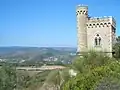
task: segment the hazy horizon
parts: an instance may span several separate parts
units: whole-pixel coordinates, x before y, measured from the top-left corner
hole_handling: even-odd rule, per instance
[[[18,46],[31,47],[77,47],[77,43],[76,16],[76,6],[80,4],[83,4],[88,5],[89,11],[89,15],[93,17],[106,16],[112,16],[116,19],[117,25],[117,35],[120,35],[120,30],[119,32],[120,26],[120,15],[118,11],[120,8],[120,1],[116,1],[102,0],[98,1],[94,0],[68,0],[0,0],[0,13],[1,11],[0,18],[1,22],[0,23],[0,47]]]
[[[74,47],[64,46],[53,46],[55,47],[51,46],[0,46],[0,48],[5,47],[19,47],[32,48],[76,48],[78,47]]]

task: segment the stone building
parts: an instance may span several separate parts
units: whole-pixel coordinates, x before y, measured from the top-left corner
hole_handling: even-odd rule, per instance
[[[110,16],[111,17],[89,17],[88,12],[88,6],[82,5],[78,5],[76,10],[77,24],[77,53],[81,55],[82,53],[87,52],[90,50],[92,50],[108,53],[111,57],[112,55],[112,50],[113,52],[112,48],[113,46],[116,42],[116,22],[114,18]]]

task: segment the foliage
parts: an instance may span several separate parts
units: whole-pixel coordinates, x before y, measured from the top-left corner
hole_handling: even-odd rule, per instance
[[[44,71],[42,72],[35,74],[37,75],[32,76],[28,82],[27,87],[26,86],[25,90],[36,90],[38,88],[42,87],[42,86],[44,83],[46,79],[46,78],[50,72],[51,71]]]
[[[43,87],[42,85],[41,90],[44,90],[46,88],[48,90],[50,90],[47,88],[54,88],[56,90],[61,90],[65,82],[69,80],[70,76],[69,77],[68,69],[63,69],[65,70],[52,70],[48,75],[45,81]]]
[[[6,66],[5,63],[0,69],[0,90],[14,90],[12,89],[16,88],[17,80],[16,76],[16,72],[15,68],[14,68],[9,65]]]
[[[15,69],[17,68],[12,65],[5,63],[1,66],[0,71],[0,90],[12,90],[17,89],[18,90],[22,90],[26,87],[28,86],[28,82],[30,79],[31,78],[27,75],[29,74],[24,74],[20,73]]]
[[[102,53],[97,53],[93,51],[90,51],[89,54],[82,55],[84,56],[81,58],[79,56],[75,58],[77,59],[74,60],[72,67],[73,65],[73,68],[77,69],[80,73],[87,72],[91,69],[94,68],[95,68],[99,66],[105,65],[109,62],[107,61],[111,61],[109,60],[110,58],[106,55],[104,53],[104,57]]]
[[[60,70],[52,70],[40,72],[32,76],[31,77],[27,71],[22,71],[16,70],[16,67],[12,67],[14,66],[9,64],[3,63],[5,64],[1,66],[0,71],[0,90],[15,90],[13,89],[18,90],[36,90],[41,88],[39,87],[43,87],[43,89],[41,90],[43,90],[50,85],[58,90],[60,90],[60,89],[63,85],[65,82],[66,81],[69,79],[68,69]]]
[[[113,47],[113,52],[114,52],[113,56],[117,59],[120,59],[120,43],[116,43]]]
[[[116,59],[120,59],[120,37],[119,35],[116,39],[117,42],[114,44],[113,49],[113,55]]]
[[[23,89],[28,87],[29,83],[30,78],[31,79],[27,72],[22,73],[18,71],[16,72],[17,78],[17,87],[16,88],[20,90],[24,90]]]
[[[79,71],[79,75],[78,73],[77,76],[71,79],[66,83],[65,84],[63,88],[63,90],[103,90],[101,89],[106,90],[120,90],[120,80],[119,82],[120,76],[120,62],[112,58],[110,58],[105,55],[103,55],[99,53],[99,54],[94,52],[90,52],[89,54],[83,56],[83,58],[78,58],[77,56],[77,61],[76,59],[74,63],[73,62],[73,66]],[[104,88],[104,85],[112,85],[110,86],[106,86],[106,88]]]
[[[93,51],[89,51],[91,52],[87,54],[84,54],[82,58],[78,56],[73,62],[72,65],[67,66],[67,68],[62,70],[56,70],[46,71],[41,73],[41,72],[31,77],[27,74],[29,73],[21,73],[16,71],[15,67],[13,67],[10,65],[8,65],[4,64],[0,70],[0,90],[15,90],[13,89],[22,90],[37,90],[35,89],[43,90],[47,90],[52,88],[55,90],[95,90],[120,90],[120,80],[119,82],[120,76],[120,62],[114,58],[111,58],[106,55],[102,53],[97,53]],[[68,72],[70,68],[71,68],[78,71],[78,72],[77,76],[71,78],[69,75],[69,72]]]

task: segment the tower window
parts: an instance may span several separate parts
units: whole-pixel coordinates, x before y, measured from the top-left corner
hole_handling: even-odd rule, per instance
[[[100,47],[101,43],[101,37],[99,37],[99,41],[98,39],[99,43],[98,44]]]
[[[99,34],[98,33],[95,37],[94,42],[96,47],[97,46],[101,46],[101,38]]]
[[[97,36],[95,39],[95,46],[97,46]]]
[[[97,37],[99,37],[99,34],[97,34]]]

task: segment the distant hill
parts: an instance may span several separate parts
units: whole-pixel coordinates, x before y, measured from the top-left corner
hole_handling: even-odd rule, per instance
[[[64,47],[0,47],[0,58],[11,59],[20,59],[35,60],[42,60],[40,59],[52,56],[62,55],[66,55],[70,53],[74,53],[76,52],[76,48]]]

